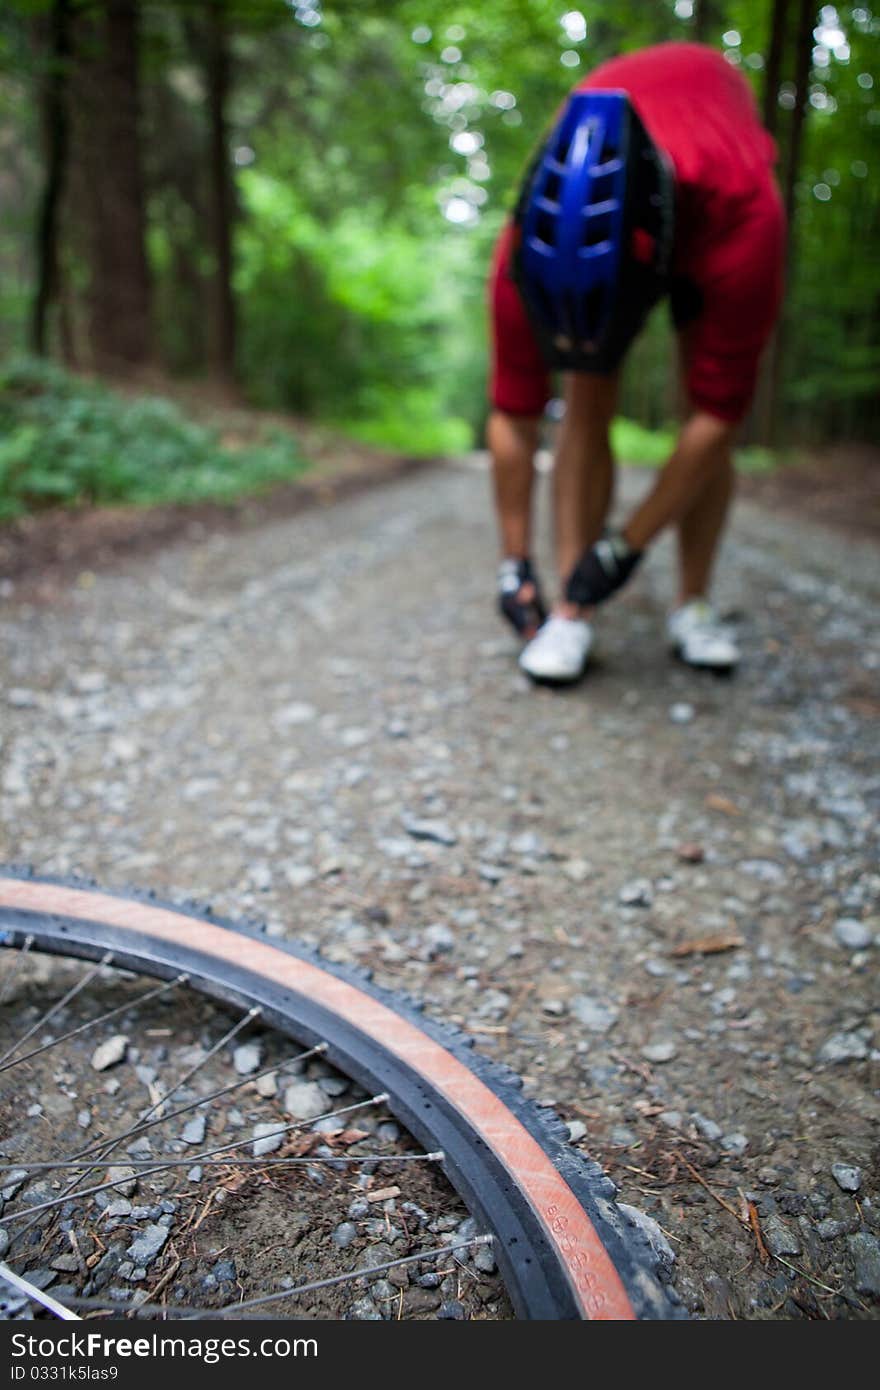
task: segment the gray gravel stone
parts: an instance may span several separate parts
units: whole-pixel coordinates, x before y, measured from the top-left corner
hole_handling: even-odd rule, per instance
[[[466,1320],[467,1314],[463,1304],[459,1300],[449,1299],[441,1303],[441,1305],[437,1313],[437,1318],[445,1320]]]
[[[765,884],[776,884],[784,882],[786,878],[786,872],[784,868],[773,860],[765,859],[750,859],[739,862],[739,871]]]
[[[865,1060],[869,1053],[869,1048],[863,1037],[857,1032],[832,1034],[822,1045],[818,1054],[819,1062],[836,1063],[842,1063],[853,1060]]]
[[[619,1209],[646,1237],[650,1246],[657,1259],[669,1270],[676,1259],[674,1250],[656,1220],[640,1209],[625,1203],[619,1203]]]
[[[10,1237],[8,1231],[4,1228],[0,1228],[0,1260],[4,1257],[10,1245]]]
[[[696,1128],[701,1135],[710,1142],[716,1142],[722,1138],[722,1129],[717,1123],[698,1112],[692,1112],[691,1118]]]
[[[262,1054],[262,1048],[259,1042],[251,1041],[235,1047],[233,1054],[233,1064],[236,1072],[240,1075],[245,1076],[257,1071],[260,1065]]]
[[[56,1281],[57,1276],[51,1268],[42,1268],[25,1270],[24,1277],[39,1290],[44,1290]]]
[[[383,1320],[382,1315],[371,1298],[365,1296],[356,1300],[352,1305],[348,1315],[350,1320]]]
[[[862,1179],[861,1170],[857,1167],[835,1162],[831,1169],[832,1174],[839,1187],[845,1192],[852,1193],[859,1191]]]
[[[204,1141],[206,1129],[206,1117],[202,1115],[197,1115],[190,1119],[184,1127],[181,1136],[182,1140],[188,1144],[193,1145],[199,1145]]]
[[[91,1066],[97,1071],[103,1071],[123,1061],[126,1055],[128,1043],[127,1035],[117,1034],[100,1044],[94,1051],[91,1058]]]
[[[592,872],[592,865],[585,859],[575,857],[565,862],[562,866],[562,872],[573,882],[577,884],[585,882],[590,876]]]
[[[354,1268],[358,1270],[368,1271],[387,1263],[394,1259],[394,1253],[390,1245],[383,1241],[379,1241],[369,1246],[359,1255]]]
[[[880,1240],[874,1235],[866,1231],[862,1231],[848,1237],[848,1246],[853,1260],[855,1272],[855,1286],[858,1292],[875,1296],[880,1295]]]
[[[306,1081],[291,1083],[285,1090],[283,1103],[285,1112],[297,1120],[313,1119],[328,1110],[327,1099],[324,1092],[318,1084]]]
[[[674,1042],[667,1040],[645,1045],[641,1049],[641,1055],[651,1062],[657,1064],[667,1063],[677,1057],[677,1048]]]
[[[734,1156],[739,1157],[743,1156],[746,1152],[749,1146],[749,1140],[747,1136],[741,1132],[732,1132],[721,1137],[721,1146],[724,1151]]]
[[[577,994],[569,1002],[569,1011],[574,1018],[590,1032],[602,1034],[609,1032],[615,1024],[619,1016],[619,1009],[609,1001],[583,994]]]
[[[114,1186],[110,1191],[114,1199],[119,1196],[129,1198],[136,1192],[138,1184],[136,1170],[128,1165],[113,1165],[107,1171],[107,1179],[114,1182]]]
[[[0,1175],[0,1181],[3,1185],[0,1189],[0,1196],[4,1202],[11,1200],[19,1190],[27,1177],[27,1169],[21,1168],[11,1170]]]
[[[835,922],[833,929],[833,935],[836,942],[844,948],[850,951],[858,951],[866,949],[873,944],[873,935],[870,929],[862,922],[851,918],[842,918]]]
[[[798,1237],[774,1212],[762,1220],[762,1232],[764,1241],[770,1253],[777,1256],[800,1255],[802,1246]]]
[[[328,1096],[335,1099],[344,1094],[349,1089],[349,1083],[348,1079],[340,1075],[328,1075],[319,1078],[318,1084],[323,1092]]]
[[[553,1017],[563,1017],[567,1011],[567,1006],[564,1001],[557,999],[548,999],[542,1001],[541,1007],[543,1012]]]
[[[673,724],[683,725],[692,722],[695,716],[696,711],[692,704],[685,702],[676,702],[670,706],[668,711],[670,720]]]
[[[816,1223],[815,1229],[822,1240],[829,1240],[834,1239],[847,1232],[847,1223],[831,1218],[824,1218]]]
[[[401,820],[405,831],[412,837],[418,840],[431,841],[449,847],[456,845],[458,841],[458,836],[452,828],[443,821],[404,816]]]
[[[422,934],[425,943],[430,957],[433,957],[453,951],[455,944],[455,936],[449,927],[441,923],[434,923],[427,927]]]
[[[493,1274],[496,1269],[496,1261],[491,1245],[481,1245],[476,1248],[473,1257],[473,1262],[475,1267],[482,1272],[488,1274]]]
[[[352,1222],[342,1222],[333,1230],[331,1238],[335,1245],[343,1249],[348,1247],[357,1237],[357,1228]]]
[[[610,1134],[611,1142],[616,1145],[628,1147],[637,1142],[638,1137],[634,1130],[627,1126],[617,1125],[612,1127]]]
[[[161,1251],[169,1236],[169,1230],[167,1226],[156,1223],[152,1223],[138,1234],[126,1250],[126,1254],[133,1263],[138,1266],[146,1266],[154,1260]]]
[[[254,1142],[252,1149],[253,1157],[261,1157],[277,1151],[281,1146],[286,1136],[280,1121],[261,1122],[254,1125],[252,1132]]]
[[[653,888],[649,879],[637,879],[624,884],[618,892],[618,901],[625,906],[651,907],[653,901]]]
[[[657,1117],[660,1123],[673,1130],[680,1131],[683,1126],[683,1116],[681,1112],[677,1110],[669,1110],[660,1112]]]

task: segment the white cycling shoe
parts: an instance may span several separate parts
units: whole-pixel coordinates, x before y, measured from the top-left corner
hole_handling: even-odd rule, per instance
[[[584,674],[593,644],[593,628],[586,621],[551,615],[523,650],[519,659],[520,668],[534,681],[549,684],[570,684],[578,681]]]
[[[721,673],[731,672],[740,661],[740,652],[729,630],[721,621],[712,605],[706,599],[698,598],[686,603],[671,613],[667,621],[667,632],[670,645],[675,655],[686,664],[696,668],[711,670]]]

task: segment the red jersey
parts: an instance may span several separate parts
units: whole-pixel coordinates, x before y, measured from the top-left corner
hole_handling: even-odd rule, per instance
[[[684,332],[687,389],[692,405],[727,420],[737,420],[746,412],[754,387],[760,353],[775,322],[781,297],[785,233],[781,203],[773,174],[776,145],[761,125],[751,89],[743,76],[717,52],[698,44],[668,43],[615,58],[596,69],[578,87],[625,90],[656,145],[666,153],[675,172],[676,196],[671,298],[674,321]],[[549,394],[548,375],[509,271],[510,227],[506,228],[497,248],[493,277],[495,360],[492,394],[495,405],[520,415],[541,412]]]

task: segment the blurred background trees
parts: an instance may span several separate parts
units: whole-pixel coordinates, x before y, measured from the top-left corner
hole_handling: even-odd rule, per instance
[[[880,373],[877,140],[880,112],[873,85],[880,22],[866,5],[817,6],[810,0],[623,0],[613,6],[590,0],[571,10],[555,0],[500,0],[496,5],[408,0],[7,0],[0,23],[0,357],[28,349],[90,374],[207,379],[251,404],[348,424],[364,437],[405,449],[456,449],[477,438],[485,408],[484,284],[492,245],[532,146],[567,89],[592,66],[617,52],[670,38],[698,38],[719,48],[747,75],[780,148],[780,182],[792,211],[790,285],[784,326],[774,346],[750,429],[752,438],[810,441],[876,437]],[[624,412],[658,427],[675,413],[666,313],[659,312],[635,352],[625,387]]]

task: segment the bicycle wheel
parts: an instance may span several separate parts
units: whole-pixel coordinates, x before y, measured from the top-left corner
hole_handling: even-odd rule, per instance
[[[602,1171],[568,1144],[566,1128],[550,1113],[523,1098],[517,1077],[473,1052],[468,1038],[422,1015],[416,1006],[374,986],[369,980],[256,929],[233,925],[206,911],[181,910],[146,897],[109,894],[89,885],[34,878],[17,873],[0,875],[0,944],[99,962],[112,958],[112,966],[169,982],[185,976],[189,987],[226,1004],[260,1012],[262,1021],[307,1048],[322,1046],[331,1065],[371,1093],[380,1092],[400,1124],[435,1158],[477,1222],[492,1235],[495,1256],[517,1316],[534,1319],[595,1319],[668,1318],[682,1316],[675,1294],[659,1280],[655,1260],[644,1236],[615,1206],[615,1187]]]

